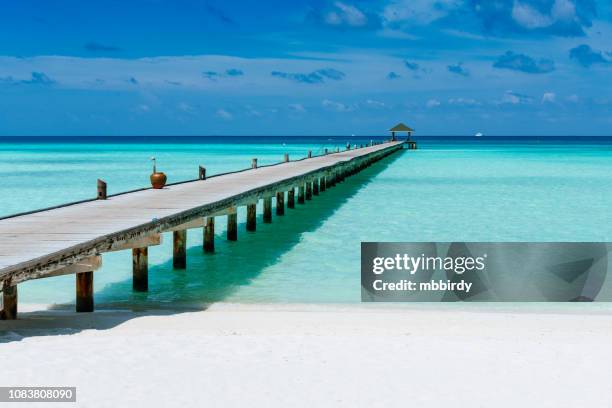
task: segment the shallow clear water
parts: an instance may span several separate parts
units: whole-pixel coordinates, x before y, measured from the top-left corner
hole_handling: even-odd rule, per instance
[[[287,210],[284,217],[275,217],[271,226],[259,222],[255,234],[244,231],[245,210],[239,209],[239,242],[225,242],[224,216],[217,219],[217,254],[202,254],[202,230],[190,230],[187,271],[173,271],[171,263],[172,237],[168,235],[161,246],[150,248],[149,294],[133,294],[131,288],[131,252],[104,254],[104,267],[95,273],[96,305],[123,305],[133,307],[156,307],[171,303],[248,302],[358,302],[360,298],[360,241],[612,241],[612,147],[608,145],[478,145],[437,143],[391,156],[294,210]],[[150,170],[148,156],[157,156],[160,168],[174,181],[197,177],[197,166],[202,163],[213,173],[248,167],[251,157],[259,157],[261,164],[279,161],[285,151],[296,157],[305,155],[308,149],[319,151],[325,144],[202,144],[114,145],[96,144],[30,145],[0,144],[0,175],[3,181],[0,197],[0,214],[7,214],[89,197],[95,194],[95,181],[99,176],[108,182],[110,193],[145,186]],[[66,276],[25,283],[20,286],[20,303],[72,303],[74,299],[74,276]]]

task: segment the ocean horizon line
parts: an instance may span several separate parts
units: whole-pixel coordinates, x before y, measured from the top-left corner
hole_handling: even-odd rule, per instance
[[[345,143],[362,142],[372,140],[379,141],[389,139],[391,135],[287,135],[283,136],[275,135],[268,136],[264,135],[195,135],[134,135],[84,136],[64,136],[48,135],[46,136],[0,136],[0,144],[27,143],[27,144],[46,143],[92,144],[97,143],[118,143],[122,144],[154,142],[164,144],[208,143],[215,144],[238,144],[245,143],[249,144],[255,142],[262,144],[277,143],[287,143],[291,144],[308,142],[308,141]],[[607,144],[612,143],[612,136],[531,135],[527,136],[489,135],[485,136],[463,135],[412,135],[412,139],[424,142],[477,142],[481,143],[500,142],[544,142],[548,143],[559,142],[574,144],[594,143],[601,144]],[[399,141],[406,138],[402,135],[398,135]]]

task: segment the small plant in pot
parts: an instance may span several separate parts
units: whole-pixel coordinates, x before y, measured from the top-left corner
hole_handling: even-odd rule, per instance
[[[155,157],[151,157],[151,159],[153,163],[153,172],[150,176],[151,184],[154,189],[162,189],[165,185],[167,180],[167,176],[162,172],[157,172],[156,167],[156,159]]]

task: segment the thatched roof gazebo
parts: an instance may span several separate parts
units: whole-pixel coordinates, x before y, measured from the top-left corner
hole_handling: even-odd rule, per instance
[[[388,130],[390,131],[392,136],[391,140],[393,141],[397,140],[396,137],[396,132],[406,132],[407,134],[407,140],[409,147],[409,149],[416,149],[416,142],[410,140],[411,136],[412,136],[412,132],[415,130],[411,128],[403,123],[400,123]]]

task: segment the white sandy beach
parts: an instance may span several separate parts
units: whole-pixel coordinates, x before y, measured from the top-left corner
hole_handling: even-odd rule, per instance
[[[323,406],[406,407],[610,407],[612,400],[609,372],[612,365],[612,311],[601,305],[574,304],[548,308],[543,312],[540,305],[503,306],[482,304],[461,306],[430,305],[278,306],[217,304],[205,311],[151,315],[106,311],[79,315],[66,311],[24,313],[17,322],[0,322],[0,340],[1,382],[5,386],[43,385],[77,386],[77,406],[98,407],[243,407],[266,406],[319,407]]]

